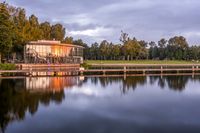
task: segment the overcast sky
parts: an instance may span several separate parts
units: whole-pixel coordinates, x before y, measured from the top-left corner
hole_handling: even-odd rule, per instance
[[[66,36],[72,36],[75,38],[81,38],[88,43],[97,42],[101,41],[105,39],[109,41],[115,42],[119,42],[120,31],[122,30],[128,33],[131,37],[135,37],[139,39],[143,39],[149,41],[157,41],[163,37],[168,38],[175,35],[182,35],[186,37],[191,44],[200,44],[200,0],[7,0],[7,2],[13,5],[22,7],[26,9],[28,15],[33,14],[39,17],[40,22],[45,21],[50,21],[51,23],[55,23],[60,22],[66,27]]]

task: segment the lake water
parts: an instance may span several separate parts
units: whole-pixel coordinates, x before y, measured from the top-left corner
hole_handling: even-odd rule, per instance
[[[152,133],[200,133],[200,76],[145,76],[125,77],[101,77],[97,78],[91,77],[46,77],[15,79],[0,79],[0,124],[1,132],[10,133],[80,133]]]

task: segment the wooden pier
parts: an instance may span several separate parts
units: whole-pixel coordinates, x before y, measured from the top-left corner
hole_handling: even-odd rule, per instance
[[[27,67],[26,69],[18,70],[0,70],[0,74],[4,74],[3,75],[8,73],[11,74],[21,74],[27,76],[40,76],[38,75],[47,76],[57,76],[62,75],[66,76],[73,75],[101,75],[120,74],[136,74],[163,73],[196,73],[200,72],[200,64],[173,64],[167,65],[147,64],[142,64],[144,65],[138,64],[122,64],[124,65],[108,64],[104,65],[98,64],[93,64],[90,69],[85,69],[78,67],[73,66],[69,67],[59,67],[59,65],[56,66],[56,67],[49,69],[44,69],[44,67],[40,69],[38,66],[36,70],[34,67]]]

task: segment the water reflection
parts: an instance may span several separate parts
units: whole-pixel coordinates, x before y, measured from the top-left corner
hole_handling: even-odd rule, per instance
[[[48,106],[51,102],[55,102],[57,104],[61,103],[65,96],[64,92],[64,88],[69,88],[78,83],[77,81],[77,77],[54,78],[47,77],[43,78],[36,78],[14,79],[1,79],[0,82],[0,126],[2,131],[4,132],[6,128],[9,123],[15,120],[19,121],[24,119],[27,112],[33,115],[36,113],[38,108],[40,104],[46,106]]]
[[[68,93],[75,92],[74,90],[76,89],[80,92],[84,92],[90,95],[92,90],[98,89],[104,93],[105,93],[105,89],[115,89],[125,95],[129,93],[141,88],[146,85],[150,86],[154,85],[159,87],[161,89],[165,89],[165,88],[179,92],[183,92],[186,88],[188,82],[200,81],[200,76],[194,76],[196,77],[188,76],[141,76],[135,77],[101,77],[99,78],[95,77],[91,78],[77,77],[41,77],[35,78],[13,79],[0,79],[0,126],[3,133],[6,129],[6,128],[11,122],[18,121],[23,121],[28,113],[34,117],[34,115],[41,106],[50,106],[51,103],[61,104],[64,100],[65,101]],[[88,88],[91,86],[98,86],[102,86],[99,88]],[[97,94],[101,92],[96,92]]]
[[[200,76],[194,76],[196,77],[188,76],[148,76],[150,77],[144,76],[134,76],[130,77],[120,77],[122,78],[116,77],[110,77],[92,78],[91,81],[92,83],[97,85],[99,82],[104,89],[106,86],[121,82],[121,86],[120,88],[122,92],[123,93],[125,94],[129,92],[127,91],[134,90],[138,87],[136,86],[145,85],[146,85],[149,79],[150,84],[157,84],[161,89],[168,88],[175,91],[180,91],[180,92],[184,90],[187,84],[190,80],[195,81],[200,81]]]

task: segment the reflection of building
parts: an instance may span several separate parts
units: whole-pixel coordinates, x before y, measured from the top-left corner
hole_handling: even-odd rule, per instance
[[[45,91],[43,92],[50,91],[61,91],[65,88],[73,87],[73,86],[78,84],[79,78],[77,77],[39,77],[41,78],[33,77],[31,78],[27,77],[26,80],[26,89],[31,91],[34,92],[41,92]]]
[[[42,64],[57,63],[61,64],[74,63],[81,63],[83,59],[83,48],[84,47],[70,44],[63,44],[59,41],[49,41],[42,40],[38,41],[32,41],[25,45],[24,51],[24,55],[25,63],[36,63]]]

